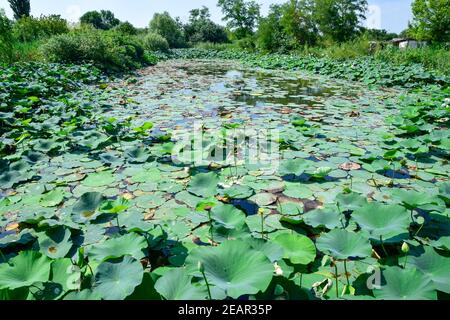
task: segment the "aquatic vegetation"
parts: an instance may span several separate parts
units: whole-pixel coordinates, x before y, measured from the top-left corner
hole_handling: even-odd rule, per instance
[[[235,54],[227,56],[181,51],[177,57],[207,60],[169,60],[122,79],[107,79],[90,65],[29,64],[0,68],[0,299],[9,299],[265,299],[445,299],[450,293],[449,149],[449,89],[444,86],[447,80],[413,67],[389,72],[381,65],[378,74],[362,72],[373,66],[370,61],[352,66],[278,56],[259,57]],[[259,137],[257,153],[252,151],[252,141]]]

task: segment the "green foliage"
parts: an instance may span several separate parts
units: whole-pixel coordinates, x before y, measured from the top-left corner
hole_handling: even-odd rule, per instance
[[[94,28],[104,30],[109,30],[119,25],[120,24],[120,20],[116,18],[112,12],[108,10],[103,10],[99,11],[91,11],[87,12],[82,16],[80,18],[80,22],[83,24],[91,24]]]
[[[429,40],[439,42],[446,42],[450,41],[450,31],[449,27],[450,23],[450,0],[415,0],[412,5],[413,17],[410,33],[419,40]]]
[[[115,31],[110,31],[106,32],[88,28],[84,28],[70,33],[52,37],[42,48],[44,55],[49,61],[56,62],[72,63],[91,62],[100,68],[106,71],[120,71],[134,69],[139,67],[148,62],[146,59],[144,47],[138,39]]]
[[[30,4],[30,0],[8,0],[9,3],[12,10],[14,14],[14,19],[18,20],[23,17],[26,17],[30,16],[30,9],[31,11]]]
[[[12,25],[11,21],[7,18],[3,9],[1,9],[0,12],[0,61],[12,62],[13,58],[12,54],[13,50],[14,40],[12,34]]]
[[[325,37],[327,37],[337,42],[347,41],[357,35],[359,30],[359,23],[365,16],[367,4],[367,0],[315,0],[315,4],[314,13],[319,29]]]
[[[28,17],[24,17],[20,19],[14,24],[13,33],[16,39],[22,42],[31,42],[39,39],[48,38],[54,35],[57,35],[69,32],[67,21],[63,19],[58,15],[50,15],[48,16],[41,16],[40,18]]]
[[[167,40],[171,48],[181,48],[185,46],[185,39],[182,26],[179,21],[172,18],[168,12],[162,13],[155,13],[151,21],[149,26],[151,32],[156,33],[160,35]]]
[[[257,35],[257,40],[258,48],[264,51],[271,52],[287,52],[305,45],[310,45],[316,43],[318,30],[315,22],[313,19],[313,1],[309,0],[292,0],[282,5],[273,5],[267,18],[261,19]]]
[[[126,35],[137,35],[138,33],[138,31],[130,22],[126,21],[127,22],[122,22],[117,26],[113,29],[116,31]]]
[[[217,43],[223,43],[228,42],[228,37],[225,28],[213,22],[210,18],[210,13],[208,7],[204,7],[201,9],[197,9],[191,10],[189,22],[184,27],[186,37],[189,43],[195,43],[204,42]]]
[[[230,30],[232,30],[234,35],[236,39],[241,39],[252,35],[260,17],[260,6],[255,1],[235,0],[219,0],[218,5],[221,9],[224,16],[223,20],[227,21],[227,25]]]
[[[145,36],[144,41],[145,48],[151,51],[155,51],[168,52],[169,48],[169,44],[167,40],[162,36],[158,33],[150,32]]]

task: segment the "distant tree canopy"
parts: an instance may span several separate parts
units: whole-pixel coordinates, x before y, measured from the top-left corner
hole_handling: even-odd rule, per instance
[[[408,34],[409,34],[420,40],[429,40],[437,42],[446,42],[450,41],[450,0],[415,0],[412,5],[412,10],[414,16]]]
[[[14,14],[14,19],[18,20],[23,17],[29,17],[31,8],[30,4],[30,0],[8,0],[9,3],[12,10]]]
[[[258,23],[260,16],[260,6],[255,1],[235,0],[219,0],[218,5],[222,10],[224,16],[223,20],[227,22],[228,28],[233,31],[234,34],[237,39],[241,39],[253,34],[254,30]]]
[[[266,18],[261,19],[257,35],[258,37],[258,47],[266,51],[288,51],[294,49],[299,46],[307,44],[311,45],[315,43],[317,39],[317,27],[312,18],[312,0],[291,0],[283,5],[272,5],[269,14]]]
[[[338,42],[344,42],[354,37],[358,33],[360,21],[364,19],[367,8],[367,0],[315,0],[314,16],[320,31],[324,36]]]
[[[362,28],[362,32],[366,35],[369,40],[376,41],[385,41],[390,40],[394,38],[399,37],[399,35],[395,33],[390,33],[386,30],[382,29],[370,29]]]
[[[194,43],[202,42],[223,43],[228,41],[227,34],[225,28],[213,22],[210,18],[210,13],[207,7],[203,6],[203,7],[199,9],[195,9],[190,11],[190,18],[188,23],[184,27],[186,38],[189,42]]]
[[[130,35],[134,35],[138,34],[138,30],[130,22],[126,21],[127,22],[122,22],[117,26],[114,29],[124,34]]]
[[[97,29],[105,30],[109,30],[119,25],[120,24],[120,20],[116,18],[112,12],[108,10],[103,10],[99,11],[91,11],[87,12],[80,18],[80,22],[84,24],[90,24]]]
[[[169,42],[170,47],[175,48],[179,48],[185,46],[185,40],[183,28],[182,23],[177,19],[173,19],[167,11],[163,13],[155,13],[152,20],[150,22],[150,31],[158,34],[165,38]]]

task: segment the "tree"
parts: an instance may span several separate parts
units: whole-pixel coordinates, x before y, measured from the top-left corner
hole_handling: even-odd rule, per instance
[[[255,1],[235,0],[219,0],[217,5],[221,8],[224,15],[223,21],[227,21],[227,25],[229,29],[233,31],[237,39],[241,39],[246,37],[252,35],[260,17],[260,7]]]
[[[337,42],[343,42],[349,40],[358,34],[360,21],[364,19],[367,8],[367,0],[315,0],[314,15],[320,31],[326,38],[329,38]]]
[[[314,2],[311,0],[292,0],[283,6],[283,14],[281,22],[286,34],[295,39],[296,45],[304,45],[306,44],[311,45],[316,42],[318,30],[313,16],[314,10]]]
[[[115,29],[116,30],[121,33],[129,35],[137,35],[138,33],[138,31],[130,22],[126,21],[119,24]]]
[[[181,22],[177,19],[173,19],[167,11],[163,13],[155,13],[150,23],[150,31],[156,33],[160,35],[168,41],[170,47],[175,48],[179,48],[185,46],[185,41],[183,29]]]
[[[269,14],[266,18],[261,19],[257,35],[257,39],[258,47],[263,50],[272,52],[276,51],[283,52],[291,50],[307,44],[310,45],[315,43],[317,39],[317,27],[313,18],[313,0],[292,0],[282,5],[272,5]]]
[[[189,23],[184,26],[185,34],[188,41],[194,43],[198,42],[202,42],[223,43],[228,41],[227,34],[225,28],[213,22],[210,18],[210,13],[208,8],[203,6],[201,9],[194,9],[190,11],[190,16]]]
[[[30,15],[30,0],[8,0],[9,3],[12,10],[14,14],[14,19],[18,20],[23,17],[29,17]]]
[[[91,11],[87,12],[80,18],[80,22],[84,24],[91,24],[94,28],[104,30],[109,30],[119,25],[120,24],[120,20],[116,18],[112,12],[108,10],[101,10],[100,12],[96,11]]]
[[[429,40],[439,42],[446,42],[450,41],[450,0],[415,0],[412,5],[413,17],[409,33],[420,40]]]

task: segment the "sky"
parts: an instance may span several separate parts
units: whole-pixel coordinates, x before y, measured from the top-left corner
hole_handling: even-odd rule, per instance
[[[42,14],[58,14],[72,22],[76,22],[82,14],[88,11],[93,10],[107,9],[113,11],[117,18],[123,21],[128,21],[139,27],[146,27],[155,12],[160,12],[167,11],[174,17],[178,16],[183,21],[187,21],[191,9],[198,8],[204,5],[210,8],[212,19],[218,23],[223,24],[221,11],[217,6],[217,0],[31,0],[31,12],[33,16],[39,16]],[[406,29],[408,22],[412,19],[411,8],[411,4],[412,0],[368,0],[369,6],[368,19],[364,24],[368,27],[380,29],[385,29],[389,31],[398,33]],[[267,14],[271,4],[283,3],[288,0],[255,0],[261,5],[263,15]],[[9,7],[7,0],[0,0],[0,8],[4,8],[8,16],[12,17],[12,12]]]

